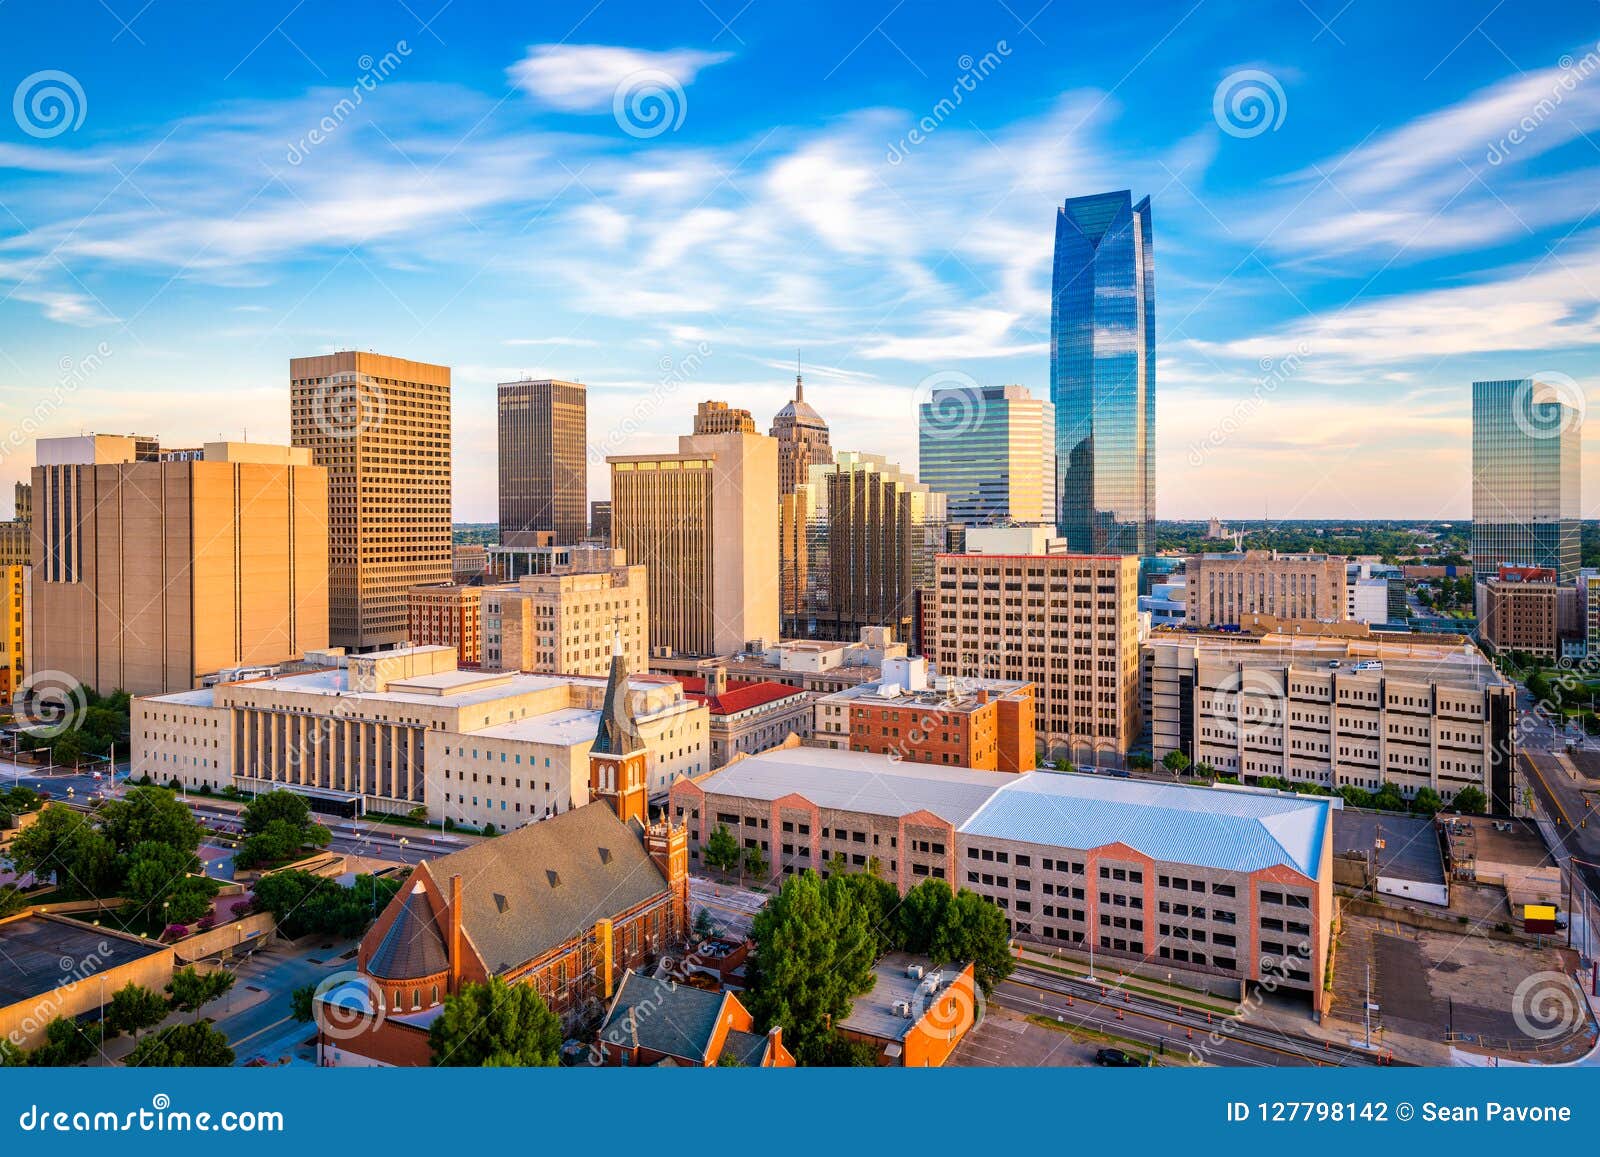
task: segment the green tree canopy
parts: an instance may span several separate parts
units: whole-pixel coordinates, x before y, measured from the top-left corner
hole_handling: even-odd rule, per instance
[[[188,808],[167,789],[154,787],[137,787],[130,790],[120,799],[109,801],[101,807],[98,815],[101,831],[111,840],[119,853],[129,854],[137,845],[148,842],[163,843],[183,853],[195,853],[204,831]]]
[[[171,1011],[169,1004],[162,996],[135,983],[131,982],[113,994],[104,1014],[105,1027],[110,1034],[130,1033],[136,1036],[144,1030],[160,1024]]]
[[[559,1062],[563,1036],[561,1023],[533,986],[522,984],[509,985],[496,976],[487,983],[466,983],[458,993],[449,995],[429,1031],[429,1045],[435,1067],[555,1067]]]
[[[166,986],[172,1008],[179,1011],[195,1013],[198,1021],[198,1012],[203,1006],[225,994],[233,987],[235,980],[233,974],[220,970],[202,973],[191,965],[174,972],[172,979]]]
[[[1463,814],[1472,815],[1482,815],[1487,811],[1488,801],[1485,793],[1475,786],[1469,786],[1456,793],[1451,803],[1455,809]]]
[[[708,836],[702,854],[707,867],[725,871],[731,871],[737,868],[740,862],[741,853],[737,840],[722,823],[718,825]]]
[[[43,1067],[68,1067],[80,1065],[96,1052],[96,1043],[73,1018],[57,1017],[46,1026],[45,1041],[27,1053],[27,1062],[30,1066]]]
[[[827,1053],[834,1023],[848,1015],[854,998],[870,990],[876,980],[871,968],[879,952],[879,932],[873,925],[874,914],[849,876],[835,874],[825,881],[810,870],[789,878],[753,921],[752,934],[755,944],[748,1006],[764,1029],[781,1024],[794,1055],[804,1064],[821,1064]]]
[[[1432,787],[1423,787],[1416,792],[1411,802],[1411,810],[1420,814],[1431,816],[1443,809],[1443,800]]]
[[[71,896],[101,896],[115,893],[119,881],[118,862],[113,842],[96,829],[88,816],[64,805],[54,804],[45,807],[35,822],[15,837],[8,853],[18,875],[31,873],[42,878],[53,878],[59,889]]]
[[[124,1060],[126,1067],[228,1067],[234,1063],[235,1054],[224,1034],[207,1021],[169,1027],[140,1041]]]

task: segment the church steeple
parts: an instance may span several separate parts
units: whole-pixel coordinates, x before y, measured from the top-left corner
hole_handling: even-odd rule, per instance
[[[612,659],[596,737],[589,754],[591,799],[606,801],[624,822],[637,819],[642,825],[648,820],[648,756],[628,699],[628,674],[620,630],[618,625],[614,630]]]

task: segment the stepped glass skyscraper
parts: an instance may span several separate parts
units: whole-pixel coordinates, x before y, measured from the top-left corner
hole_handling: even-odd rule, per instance
[[[1473,383],[1473,566],[1475,579],[1493,578],[1502,564],[1553,568],[1563,584],[1574,579],[1579,569],[1581,539],[1580,468],[1582,411],[1569,380],[1550,382],[1524,379]]]
[[[1153,240],[1149,197],[1134,204],[1125,190],[1066,200],[1057,217],[1052,289],[1051,400],[1055,408],[1058,531],[1074,553],[1143,555],[1153,552],[1155,385],[1154,285]]]
[[[972,527],[1009,523],[1036,525],[1055,524],[1055,432],[1053,407],[1018,385],[984,386],[973,384],[937,388],[919,408],[919,471],[922,483],[946,496],[948,522]]]

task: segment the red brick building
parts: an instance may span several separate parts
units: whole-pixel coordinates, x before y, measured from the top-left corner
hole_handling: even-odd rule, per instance
[[[646,757],[628,711],[624,663],[616,657],[597,736],[590,753],[591,803],[420,865],[361,941],[357,961],[362,978],[324,996],[318,1019],[324,1064],[420,1067],[429,1064],[428,1030],[447,998],[465,984],[498,977],[509,983],[533,985],[569,1027],[592,1023],[603,1014],[627,970],[646,968],[683,941],[688,927],[688,857],[686,827],[665,821],[649,823],[646,808]]]
[[[659,979],[630,971],[625,977],[599,1031],[591,1059],[596,1064],[628,1067],[671,1065],[710,1067],[726,1064],[741,1067],[794,1067],[796,1062],[783,1043],[781,1027],[762,1034],[755,1031],[754,1017],[733,993],[700,989],[669,979]]]

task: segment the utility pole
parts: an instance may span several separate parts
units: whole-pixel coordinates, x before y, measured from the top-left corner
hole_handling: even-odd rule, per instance
[[[1366,979],[1365,986],[1366,990],[1364,1004],[1365,1038],[1365,1047],[1368,1051],[1372,1048],[1371,1033],[1371,1011],[1372,1007],[1371,990],[1371,967],[1369,962],[1366,966]]]

